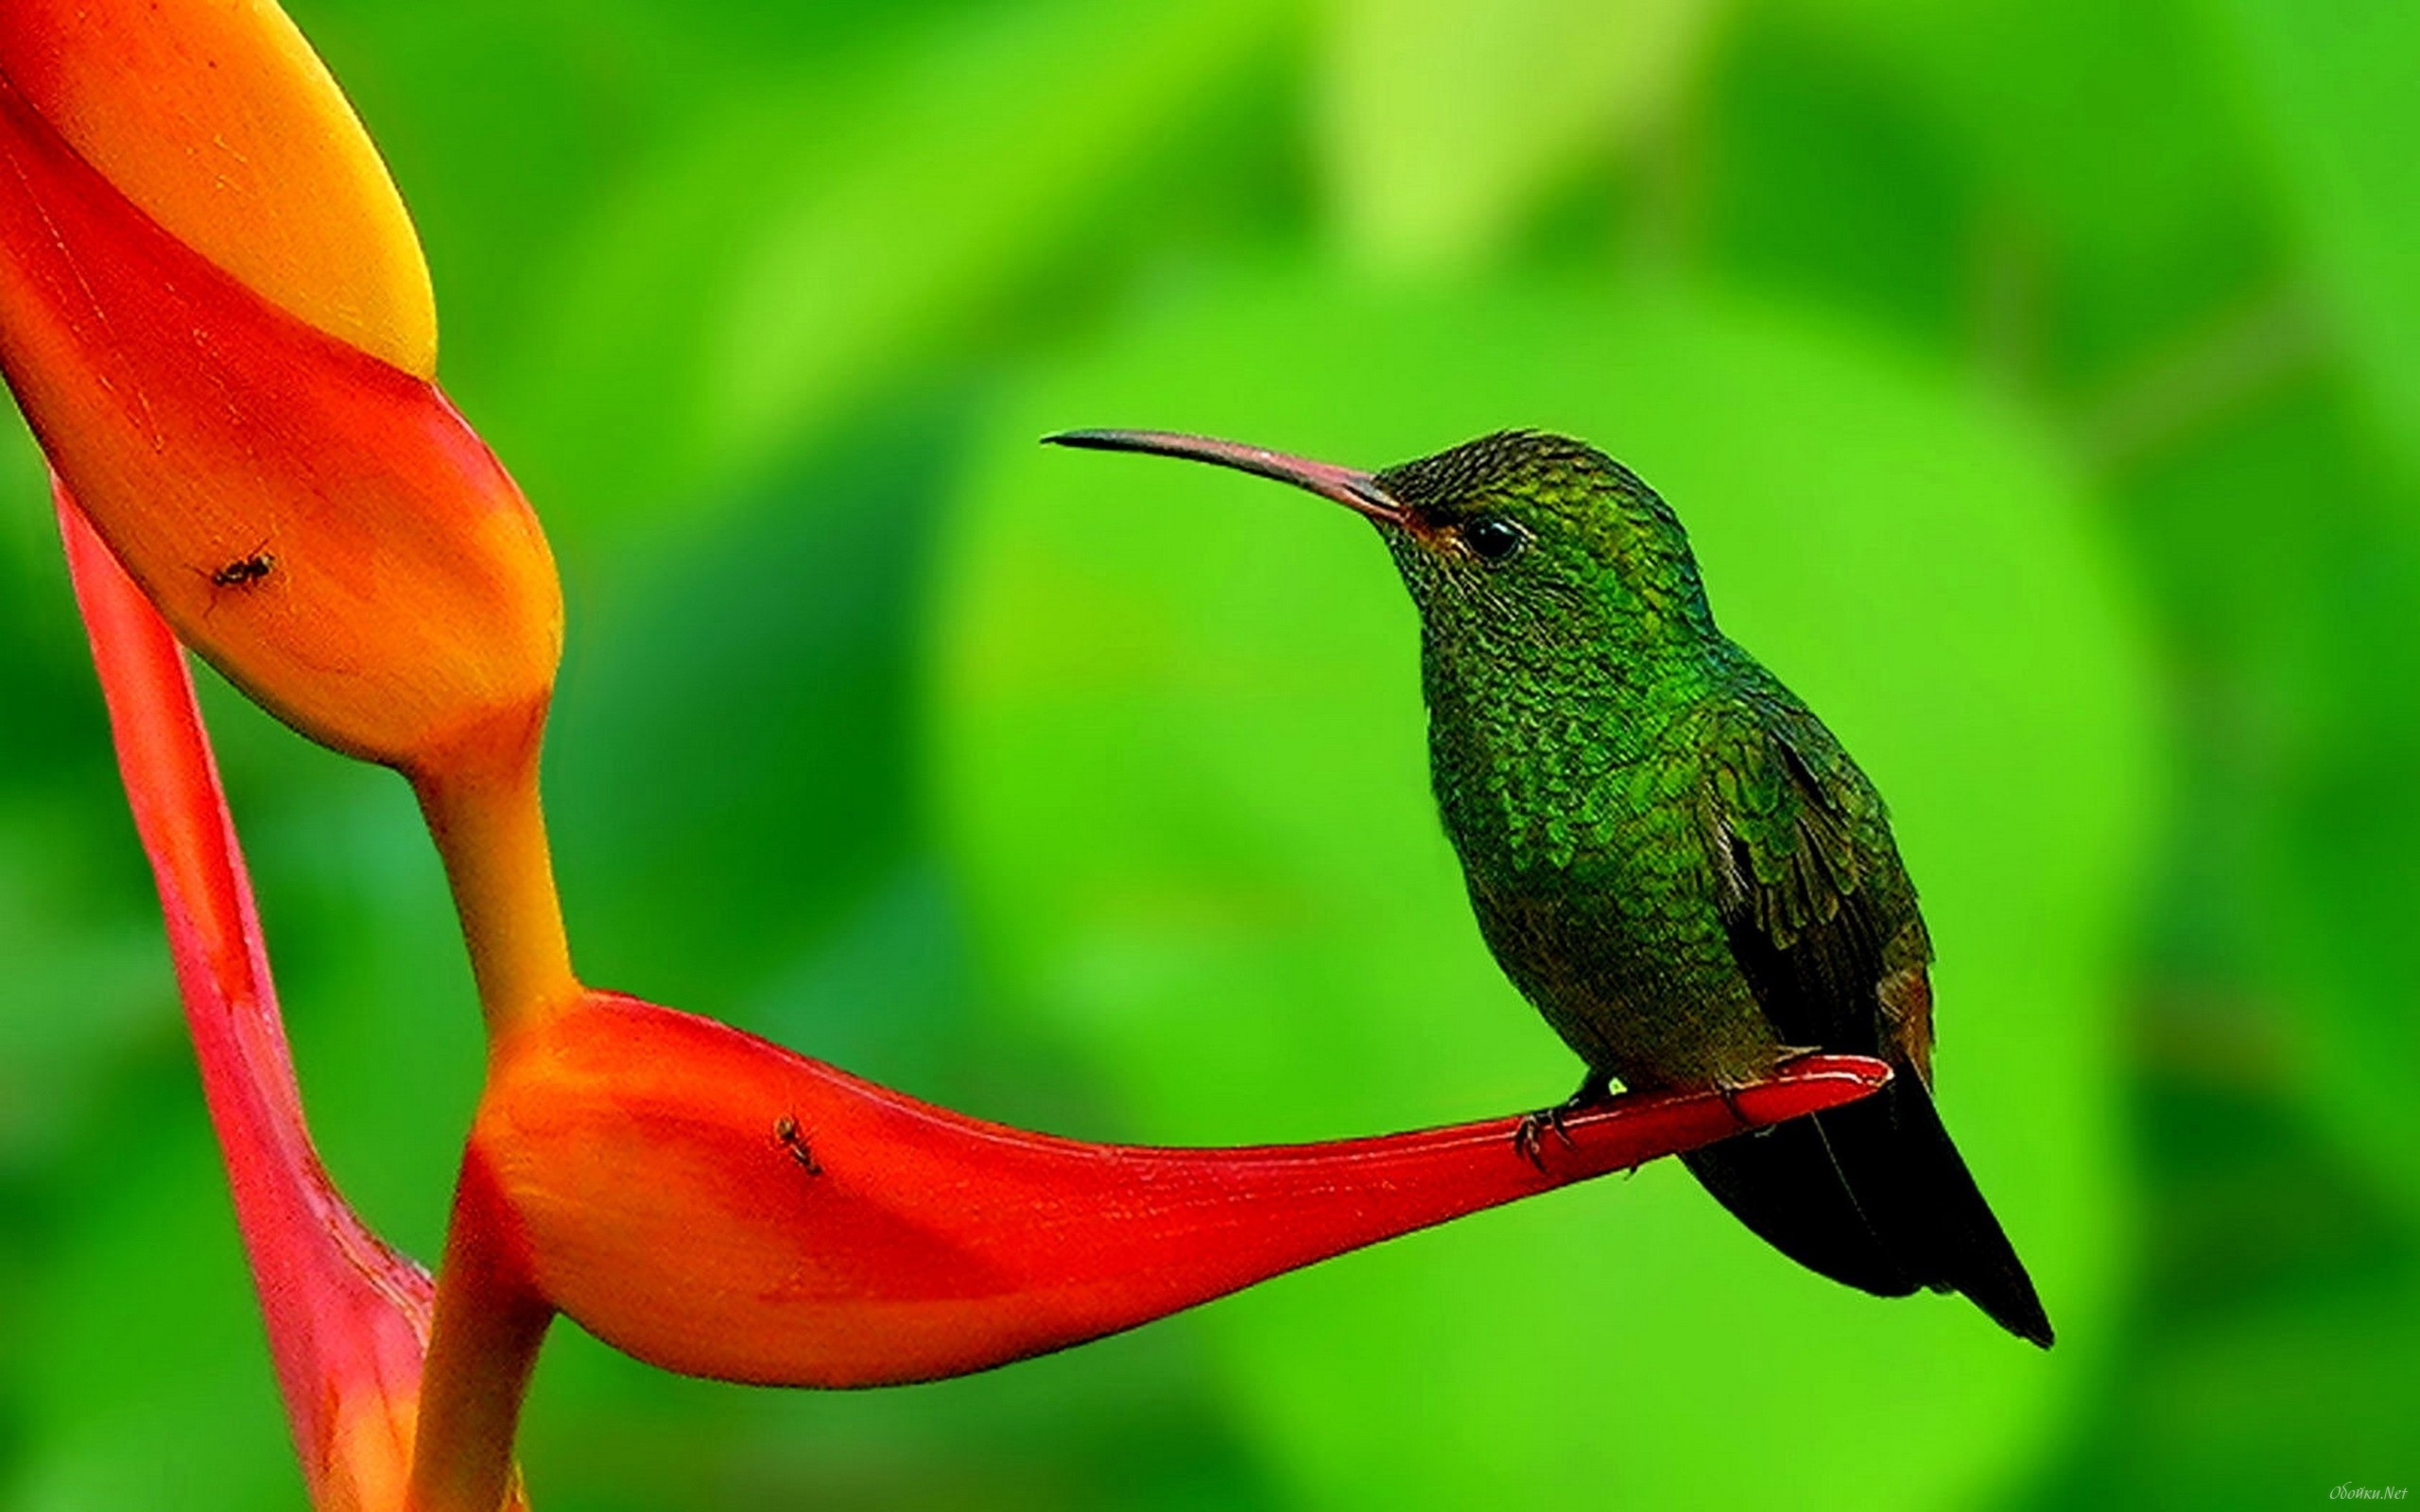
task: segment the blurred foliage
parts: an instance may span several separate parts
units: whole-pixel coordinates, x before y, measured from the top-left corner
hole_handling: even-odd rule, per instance
[[[1265,0],[290,0],[386,147],[426,236],[446,320],[446,381],[538,499],[564,566],[573,624],[549,777],[566,896],[585,971],[981,1113],[1092,1136],[1256,1140],[1366,1129],[1541,1104],[1566,1089],[1568,1060],[1478,952],[1421,787],[1410,615],[1358,525],[1299,496],[1200,470],[1038,451],[1034,433],[1075,423],[1191,424],[1374,465],[1515,421],[1579,429],[1640,467],[1693,525],[1723,622],[1823,709],[1889,793],[1941,941],[1944,1100],[2063,1324],[2060,1349],[2038,1359],[1949,1301],[1876,1302],[1815,1281],[1756,1246],[1664,1167],[1401,1242],[1105,1344],[964,1382],[856,1397],[763,1393],[662,1378],[565,1329],[542,1366],[525,1452],[545,1508],[1489,1506],[1527,1494],[1627,1503],[2256,1506],[2420,1475],[2420,29],[2389,0],[1343,0],[1308,11]],[[0,1509],[298,1507],[302,1502],[29,443],[12,427],[0,474]],[[206,695],[257,876],[313,1116],[341,1182],[386,1232],[433,1254],[477,1069],[477,1022],[436,866],[401,784],[306,747],[215,684]]]

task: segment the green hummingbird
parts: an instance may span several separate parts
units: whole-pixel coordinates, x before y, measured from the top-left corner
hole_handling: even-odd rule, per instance
[[[1607,1097],[1613,1078],[1633,1089],[1737,1087],[1808,1051],[1879,1056],[1897,1074],[1877,1096],[1683,1157],[1701,1182],[1752,1230],[1809,1269],[1881,1296],[1960,1290],[2008,1331],[2047,1348],[2054,1334],[2030,1278],[1944,1127],[1931,1098],[1931,945],[1879,795],[1821,719],[1715,624],[1685,532],[1672,508],[1631,471],[1582,441],[1531,431],[1503,431],[1374,474],[1203,437],[1089,429],[1047,438],[1059,445],[1188,457],[1287,482],[1347,506],[1375,524],[1419,610],[1433,789],[1484,937],[1502,970],[1588,1068],[1573,1098],[1525,1122],[1519,1143],[1530,1158],[1565,1113]]]

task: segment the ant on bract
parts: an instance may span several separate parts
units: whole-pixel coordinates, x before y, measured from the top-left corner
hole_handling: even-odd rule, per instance
[[[794,1116],[786,1115],[776,1121],[774,1131],[776,1142],[782,1145],[805,1173],[811,1176],[821,1175],[821,1168],[814,1158],[809,1145]]]
[[[196,569],[216,590],[226,589],[250,590],[268,578],[276,569],[277,557],[268,549],[268,541],[265,540],[247,555],[215,569]],[[216,608],[216,596],[214,592],[212,602],[205,611],[205,616]]]
[[[267,543],[265,540],[261,545],[243,558],[206,574],[216,587],[247,587],[268,577],[275,569],[276,557],[266,549]]]

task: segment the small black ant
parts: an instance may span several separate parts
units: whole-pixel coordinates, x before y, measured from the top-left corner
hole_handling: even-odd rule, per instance
[[[276,557],[266,549],[267,541],[242,558],[208,572],[207,576],[214,586],[223,588],[237,588],[248,587],[268,578],[275,569]]]
[[[795,1118],[786,1115],[775,1122],[774,1132],[777,1141],[809,1176],[821,1175],[821,1169],[815,1160]]]

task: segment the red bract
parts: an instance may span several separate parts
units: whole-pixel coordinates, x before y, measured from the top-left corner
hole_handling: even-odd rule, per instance
[[[158,887],[181,995],[246,1250],[262,1303],[278,1381],[315,1507],[361,1509],[401,1506],[433,1293],[427,1274],[372,1234],[334,1189],[309,1140],[248,878],[181,647],[60,488],[58,513],[75,585],[101,680],[130,804]]]
[[[1880,1084],[1870,1063],[1823,1057],[1727,1104],[1715,1092],[1634,1097],[1570,1119],[1567,1143],[1548,1133],[1535,1165],[1515,1148],[1515,1118],[1337,1143],[1234,1149],[1167,1149],[1086,1143],[1019,1131],[918,1102],[715,1022],[601,992],[501,1056],[470,1142],[463,1185],[482,1187],[512,1228],[500,1236],[533,1292],[627,1352],[682,1373],[789,1386],[876,1386],[967,1373],[1130,1328],[1323,1258],[1536,1193],[1858,1097]]]
[[[548,1316],[559,1311],[629,1354],[679,1372],[764,1384],[871,1387],[963,1374],[1073,1345],[1157,1318],[1345,1250],[1869,1094],[1889,1078],[1878,1061],[1813,1057],[1729,1097],[1710,1091],[1627,1097],[1570,1119],[1567,1141],[1548,1135],[1537,1165],[1517,1151],[1512,1118],[1417,1133],[1309,1145],[1232,1149],[1167,1149],[1085,1143],[1019,1131],[921,1103],[714,1022],[613,994],[591,993],[584,1002],[500,1045],[465,1158],[440,1294],[418,1483],[424,1509],[490,1508],[503,1485],[521,1389]]]

